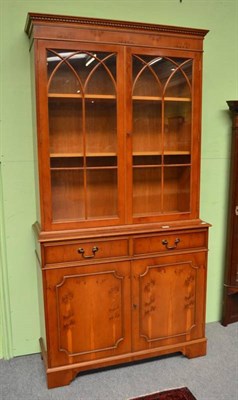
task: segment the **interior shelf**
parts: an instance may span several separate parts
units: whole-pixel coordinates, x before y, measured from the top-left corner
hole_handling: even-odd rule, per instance
[[[82,167],[50,167],[51,171],[62,171],[79,170],[107,170],[111,169],[113,170],[117,169],[117,166],[103,166],[87,167],[89,166],[84,167],[80,166]]]
[[[135,169],[146,168],[160,168],[163,166],[160,164],[142,164],[138,165],[133,165],[134,170]]]
[[[71,171],[76,170],[83,170],[83,167],[51,167],[51,169],[50,167],[51,171],[64,171],[69,170],[67,171],[73,170]]]
[[[84,157],[84,154],[82,153],[50,153],[50,158],[74,158],[72,157],[79,158]],[[99,153],[86,153],[85,157],[116,157],[117,155],[117,153],[107,152],[101,152]]]
[[[155,156],[153,155],[161,156],[162,154],[166,156],[169,155],[169,156],[172,155],[190,155],[190,151],[178,151],[168,150],[170,151],[159,152],[155,151],[143,152],[135,152],[134,151],[133,156]]]
[[[67,98],[71,99],[75,98],[76,99],[81,99],[83,98],[91,100],[97,99],[102,100],[109,100],[116,99],[116,95],[91,94],[86,94],[83,96],[79,93],[48,93],[48,97],[51,98],[60,98],[67,99]],[[165,97],[163,98],[159,96],[133,96],[132,99],[138,101],[160,101],[164,100],[165,101],[169,101],[173,102],[174,101],[179,102],[177,101],[184,102],[191,102],[191,98],[189,97]]]
[[[76,98],[82,99],[83,98],[91,100],[95,99],[106,100],[116,99],[116,95],[112,95],[94,94],[86,94],[83,96],[79,93],[48,93],[48,97],[51,98],[62,98],[67,99],[67,98],[71,99]]]
[[[191,102],[191,98],[189,97],[164,97],[164,98],[157,96],[133,96],[132,99],[138,101],[160,101],[164,100],[165,101],[169,101],[173,102],[174,101],[179,102],[177,101],[184,102]]]
[[[182,164],[177,163],[175,164],[169,163],[171,164],[143,164],[133,165],[133,168],[156,168],[159,167],[157,168],[165,167],[163,168],[172,167],[190,167],[191,165],[191,163]]]

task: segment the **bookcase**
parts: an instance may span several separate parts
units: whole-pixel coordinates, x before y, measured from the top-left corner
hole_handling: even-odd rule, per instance
[[[36,117],[36,176],[39,204],[38,221],[34,224],[42,326],[40,342],[49,388],[68,384],[81,371],[178,352],[190,358],[206,354],[205,319],[207,254],[209,224],[199,219],[202,67],[203,40],[207,30],[138,23],[55,15],[28,13],[25,31],[30,39],[30,44]]]
[[[225,326],[231,323],[238,321],[238,245],[238,192],[237,188],[238,172],[238,103],[237,99],[232,101],[227,101],[228,106],[231,113],[232,123],[231,146],[230,180],[229,195],[228,212],[227,235],[226,258],[224,281],[223,306],[222,323]]]

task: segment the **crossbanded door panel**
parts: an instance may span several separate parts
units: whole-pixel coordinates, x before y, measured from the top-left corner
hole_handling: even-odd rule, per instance
[[[204,336],[204,326],[203,322],[205,309],[204,304],[206,275],[205,270],[206,260],[205,253],[198,253],[157,258],[133,262],[132,275],[133,311],[132,320],[134,334],[132,339],[134,351],[154,348],[179,343]]]
[[[71,363],[96,360],[101,358],[110,357],[125,353],[130,350],[130,311],[128,306],[130,299],[130,290],[129,263],[125,262],[121,263],[118,263],[79,267],[47,270],[46,275],[47,294],[46,299],[48,318],[47,335],[49,363],[51,367]]]

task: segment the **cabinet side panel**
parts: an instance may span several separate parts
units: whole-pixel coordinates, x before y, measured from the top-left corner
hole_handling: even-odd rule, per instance
[[[38,292],[38,300],[39,306],[40,326],[40,335],[43,341],[45,349],[46,348],[47,348],[46,336],[45,323],[44,301],[43,294],[44,294],[43,285],[42,272],[41,268],[41,264],[40,259],[38,255],[38,253],[36,250],[36,264],[37,272]]]
[[[32,90],[32,128],[34,151],[33,155],[34,157],[34,170],[35,186],[36,208],[37,221],[41,222],[40,211],[40,206],[39,185],[39,179],[38,162],[37,141],[37,126],[36,105],[36,87],[35,66],[35,48],[36,47],[32,46],[30,52],[31,82],[32,82],[31,86]]]

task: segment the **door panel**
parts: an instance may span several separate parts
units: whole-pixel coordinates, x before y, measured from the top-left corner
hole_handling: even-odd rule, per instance
[[[158,53],[154,54],[132,54],[132,126],[133,138],[132,142],[133,160],[133,217],[152,217],[158,214],[187,212],[191,211],[190,199],[191,195],[190,183],[191,155],[191,126],[192,88],[191,84],[193,60],[185,58],[163,57]],[[138,205],[143,204],[143,208]]]
[[[104,46],[88,44],[71,44],[59,41],[42,41],[39,47],[40,71],[41,69],[39,94],[42,98],[39,108],[39,130],[42,138],[42,148],[39,152],[39,158],[41,178],[44,182],[42,197],[44,201],[43,218],[42,224],[44,229],[48,230],[53,228],[57,230],[81,227],[105,226],[123,223],[125,218],[124,210],[125,184],[124,186],[125,166],[123,151],[124,147],[124,123],[123,118],[119,118],[123,111],[124,98],[123,89],[123,75],[124,61],[123,49],[118,46]]]
[[[130,309],[128,305],[130,301],[130,290],[129,263],[104,264],[84,267],[46,270],[47,300],[48,324],[48,350],[51,367],[64,364],[93,360],[129,352],[130,348]]]
[[[166,257],[143,260],[133,262],[132,274],[133,306],[133,314],[132,321],[134,328],[133,347],[133,351],[154,348],[166,345],[178,343],[197,338],[202,337],[204,333],[203,321],[205,309],[204,305],[205,289],[205,254],[201,252],[196,254],[177,255]]]

